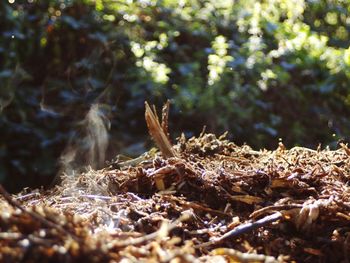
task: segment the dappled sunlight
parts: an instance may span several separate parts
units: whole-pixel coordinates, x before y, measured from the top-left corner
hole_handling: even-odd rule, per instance
[[[208,58],[208,68],[209,72],[208,79],[208,83],[209,85],[213,85],[214,83],[220,79],[220,75],[224,72],[224,68],[226,67],[226,63],[233,60],[233,57],[227,55],[228,44],[224,36],[220,36],[216,37],[212,44],[213,54],[209,55]]]

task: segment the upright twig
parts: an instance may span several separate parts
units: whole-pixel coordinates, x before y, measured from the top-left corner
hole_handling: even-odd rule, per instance
[[[167,101],[164,105],[162,109],[162,119],[161,126],[165,134],[169,140],[170,141],[169,129],[168,125],[168,121],[170,105],[170,101],[168,99]]]
[[[151,136],[162,153],[165,158],[175,157],[176,155],[171,143],[170,142],[167,135],[167,130],[163,130],[168,128],[167,127],[167,114],[168,113],[164,114],[167,110],[166,108],[163,113],[164,117],[163,118],[163,125],[160,124],[155,108],[156,107],[153,107],[153,111],[147,102],[145,102],[145,117],[149,132]],[[170,107],[166,105],[165,108]]]

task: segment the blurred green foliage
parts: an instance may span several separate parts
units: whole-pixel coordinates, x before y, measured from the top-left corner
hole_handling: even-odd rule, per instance
[[[135,137],[146,134],[143,117],[144,99],[160,105],[168,98],[172,99],[171,128],[175,135],[184,130],[189,135],[197,133],[207,124],[209,131],[220,132],[227,130],[236,143],[246,142],[255,147],[275,148],[280,137],[287,146],[298,145],[313,147],[320,143],[333,145],[339,139],[348,139],[350,132],[350,91],[349,87],[350,71],[350,2],[331,0],[235,0],[141,0],[137,1],[129,0],[9,0],[0,2],[0,111],[0,178],[13,191],[25,185],[35,186],[49,183],[57,170],[57,161],[65,145],[81,127],[81,122],[92,103],[99,103],[105,106],[108,117],[112,119],[111,155],[122,146],[124,140],[131,142]]]

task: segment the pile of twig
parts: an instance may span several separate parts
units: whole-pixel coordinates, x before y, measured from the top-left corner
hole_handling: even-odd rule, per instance
[[[146,118],[150,133],[161,152],[150,153],[127,163],[114,163],[102,170],[85,172],[77,178],[65,177],[61,185],[47,193],[31,192],[11,197],[4,189],[0,188],[3,197],[0,201],[0,262],[22,261],[27,262],[196,262],[327,262],[348,262],[350,255],[350,151],[345,144],[335,151],[296,147],[288,150],[281,144],[276,151],[255,151],[246,145],[241,147],[227,141],[224,135],[218,138],[214,135],[202,133],[198,138],[185,139],[183,135],[175,146],[170,143],[167,130],[167,106],[163,110],[163,122],[159,122],[156,112],[146,105]]]

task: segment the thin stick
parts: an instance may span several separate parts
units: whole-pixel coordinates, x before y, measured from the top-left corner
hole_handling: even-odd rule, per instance
[[[60,232],[70,236],[75,240],[79,240],[79,238],[72,233],[66,230],[61,226],[48,220],[39,214],[33,211],[30,211],[26,209],[19,203],[11,197],[11,195],[5,190],[1,184],[0,185],[0,193],[10,205],[21,210],[22,212],[27,214],[44,225],[50,228],[53,228]]]
[[[243,224],[240,225],[228,232],[219,238],[202,244],[196,246],[196,248],[206,247],[212,245],[218,244],[229,238],[235,238],[241,235],[258,228],[279,220],[283,217],[281,213],[277,212],[273,214],[265,217],[255,222],[251,222]]]
[[[168,122],[169,114],[170,102],[168,99],[167,101],[164,105],[162,109],[162,119],[161,126],[166,136],[168,137],[169,141],[170,141],[169,129]]]
[[[263,262],[276,263],[281,262],[274,257],[261,254],[249,253],[244,253],[234,249],[224,248],[218,248],[210,252],[213,255],[224,255],[229,257],[229,262]]]
[[[274,212],[278,210],[279,211],[284,210],[288,210],[296,208],[301,208],[304,206],[300,204],[285,204],[283,205],[276,205],[268,206],[253,212],[249,217],[254,219],[255,218],[260,216],[265,213],[273,211]]]
[[[191,208],[195,210],[199,210],[214,214],[222,216],[229,217],[229,215],[228,214],[221,211],[212,209],[208,207],[206,207],[200,204],[193,202],[188,202],[184,200],[179,199],[172,195],[165,195],[164,194],[163,199],[169,201],[177,202],[180,204],[185,207]]]
[[[157,237],[161,236],[164,229],[168,233],[172,230],[181,222],[187,221],[188,220],[193,217],[193,212],[187,210],[181,213],[183,214],[176,220],[168,225],[165,226],[165,228],[160,227],[160,229],[154,232],[147,235],[136,238],[130,239],[129,240],[117,241],[114,244],[114,246],[119,248],[122,247],[139,245],[146,242],[150,240],[156,239]]]

